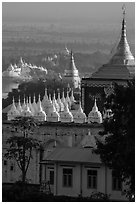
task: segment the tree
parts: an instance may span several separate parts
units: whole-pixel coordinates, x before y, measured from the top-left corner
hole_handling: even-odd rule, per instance
[[[13,129],[14,135],[18,130],[18,135],[11,136],[11,137],[7,139],[7,144],[8,146],[6,154],[5,152],[5,157],[8,159],[14,159],[22,173],[22,182],[25,183],[26,181],[26,176],[30,161],[32,157],[33,159],[32,154],[33,149],[38,149],[40,146],[40,141],[39,141],[31,136],[30,136],[33,132],[33,127],[37,126],[33,118],[29,117],[17,117],[13,122]]]
[[[100,154],[101,160],[109,167],[114,170],[116,170],[121,179],[127,184],[128,190],[124,193],[130,198],[134,196],[135,190],[135,84],[134,80],[129,81],[127,87],[119,86],[116,83],[114,86],[114,93],[106,98],[105,109],[112,109],[112,116],[104,121],[104,131],[99,134],[104,135],[108,134],[105,138],[105,141],[97,139],[97,148],[96,153]]]

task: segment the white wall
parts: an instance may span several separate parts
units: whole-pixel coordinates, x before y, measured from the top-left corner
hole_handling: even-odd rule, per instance
[[[82,171],[82,175],[83,185],[82,184],[83,192],[83,196],[86,197],[91,196],[92,192],[101,192],[105,193],[105,182],[104,171],[104,167],[98,167],[98,165],[95,165],[93,166],[98,168],[92,168],[92,165],[90,168],[89,165],[83,165]],[[91,189],[87,188],[87,171],[88,169],[97,170],[97,189]]]
[[[87,164],[88,165],[82,165],[74,163],[71,164],[65,163],[54,164],[55,173],[54,171],[54,187],[53,192],[54,190],[54,195],[61,195],[72,196],[76,196],[80,195],[81,191],[81,183],[80,179],[81,171],[80,169],[82,168],[82,195],[83,197],[87,197],[91,196],[92,192],[100,192],[108,194],[112,195],[110,197],[110,198],[116,200],[125,200],[127,199],[123,196],[122,196],[120,191],[112,191],[112,179],[111,170],[107,168],[107,174],[105,173],[106,169],[105,166],[101,165],[102,166],[95,165],[95,164],[91,166]],[[88,189],[87,186],[87,170],[90,169],[97,170],[97,189]],[[72,168],[73,170],[73,186],[71,187],[64,187],[63,184],[63,168]],[[50,165],[47,164],[46,167],[46,173],[47,171],[47,170]],[[47,172],[46,174],[47,178],[48,178]]]
[[[58,166],[58,175],[57,182],[58,180],[57,189],[57,195],[62,195],[73,196],[77,196],[81,193],[79,192],[80,186],[80,170],[79,165],[72,164],[75,166],[73,168],[72,165],[69,167],[64,166],[60,166],[60,163]],[[62,171],[63,173],[63,168],[72,168],[73,170],[73,183],[72,187],[64,187],[63,184],[63,176]]]

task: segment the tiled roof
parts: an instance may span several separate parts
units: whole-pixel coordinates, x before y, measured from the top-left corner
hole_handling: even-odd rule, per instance
[[[61,148],[55,148],[55,149],[51,154],[46,157],[42,163],[46,162],[47,161],[53,162],[56,161],[64,162],[81,163],[91,163],[100,164],[102,163],[100,159],[100,156],[92,152],[92,148],[84,148],[68,147],[63,148],[59,147]]]
[[[127,66],[123,65],[116,65],[106,64],[102,66],[96,71],[96,72],[92,74],[91,78],[100,78],[104,79],[102,78],[107,79],[126,79],[126,80],[130,79],[130,74],[127,68]]]

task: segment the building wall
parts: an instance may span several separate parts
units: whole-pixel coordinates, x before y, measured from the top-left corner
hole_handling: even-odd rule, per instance
[[[82,178],[83,182],[81,183],[83,183],[82,188],[83,186],[83,196],[87,197],[91,195],[92,192],[101,192],[105,193],[105,178],[104,174],[105,176],[104,167],[102,166],[96,165],[92,166],[94,165],[90,166],[92,165],[83,165],[82,170]],[[97,189],[93,189],[87,188],[87,170],[89,170],[89,169],[93,170],[97,170]]]
[[[80,190],[80,169],[78,165],[71,165],[66,167],[65,164],[58,164],[58,169],[57,184],[57,195],[61,195],[74,196],[78,196],[80,193],[79,188]],[[63,175],[62,177],[63,168],[72,168],[73,170],[73,182],[72,187],[64,187],[63,184]]]
[[[90,197],[93,191],[94,192],[101,192],[105,194],[110,194],[110,198],[116,200],[126,200],[125,196],[121,195],[121,191],[113,191],[112,188],[112,177],[111,170],[106,167],[102,165],[96,164],[87,164],[65,163],[58,162],[52,164],[52,165],[52,169],[53,167],[55,172],[54,175],[54,186],[51,187],[52,191],[54,194],[55,195],[77,196],[81,195],[84,197]],[[87,186],[87,171],[88,169],[97,170],[97,189],[88,189]],[[63,168],[72,168],[73,170],[73,183],[72,187],[64,187],[63,184]],[[51,164],[49,164],[47,163],[45,167],[46,175],[45,179],[43,176],[43,178],[44,180],[49,178],[48,175],[48,168],[51,167]],[[81,170],[82,168],[82,172],[81,174]]]
[[[5,183],[13,183],[19,180],[21,180],[21,177],[22,173],[20,169],[15,161],[16,160],[7,160],[7,159],[3,157],[2,170],[2,182]],[[39,165],[40,159],[39,152],[35,151],[33,151],[32,156],[33,154],[33,159],[30,160],[30,164],[28,169],[26,177],[29,182],[29,183],[38,184],[39,184]],[[7,150],[3,150],[3,155],[6,151]],[[6,164],[5,166],[5,162],[6,160]]]

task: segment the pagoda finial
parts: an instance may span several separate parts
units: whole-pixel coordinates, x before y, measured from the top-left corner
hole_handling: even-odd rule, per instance
[[[53,96],[53,100],[56,100],[55,91],[54,89]]]
[[[73,53],[72,48],[70,54],[71,62],[74,58],[73,57]]]
[[[122,36],[120,37],[125,37],[126,35],[126,24],[125,17],[126,11],[125,4],[123,4],[122,8],[123,12],[123,16],[122,27]]]
[[[124,3],[122,7],[123,13],[123,19],[125,19],[126,9],[125,5]]]
[[[24,95],[24,105],[25,103],[25,93]]]
[[[40,93],[39,96],[39,101],[41,101],[40,98]]]
[[[49,94],[49,95],[49,100],[52,105],[51,94]]]
[[[29,103],[31,103],[31,95],[29,95]]]
[[[15,105],[15,100],[13,95],[13,101],[12,99],[13,105]]]
[[[18,102],[20,103],[20,96],[19,94]]]
[[[96,101],[96,97],[95,96],[94,105],[92,109],[94,111],[98,111],[98,109]]]
[[[45,96],[47,96],[47,88],[45,88]]]

